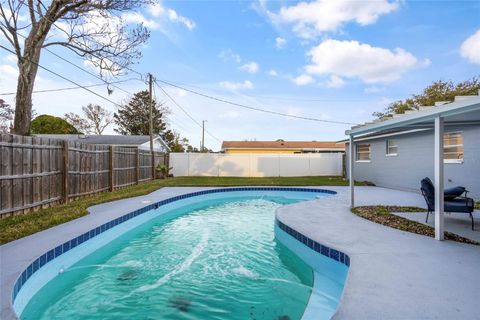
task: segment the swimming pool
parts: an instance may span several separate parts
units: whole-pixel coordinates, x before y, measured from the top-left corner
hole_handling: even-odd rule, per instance
[[[53,319],[57,318],[80,319],[130,319],[134,318],[181,319],[327,319],[334,313],[340,297],[346,273],[346,264],[326,258],[314,250],[315,246],[277,221],[274,226],[276,209],[282,205],[324,197],[330,194],[321,190],[273,188],[242,189],[191,195],[149,206],[142,213],[125,220],[94,236],[46,263],[29,277],[15,296],[14,306],[21,319]]]

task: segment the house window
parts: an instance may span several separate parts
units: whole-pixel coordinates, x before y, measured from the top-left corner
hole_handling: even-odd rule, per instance
[[[463,136],[462,132],[450,132],[444,134],[444,161],[448,163],[456,163],[463,162],[464,151],[463,140]]]
[[[386,142],[386,155],[389,156],[396,156],[398,153],[398,148],[397,141],[395,140],[387,139]]]
[[[357,144],[356,147],[356,161],[370,161],[370,144]]]

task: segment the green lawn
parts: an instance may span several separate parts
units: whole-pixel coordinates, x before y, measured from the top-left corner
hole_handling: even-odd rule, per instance
[[[117,190],[113,192],[106,192],[84,198],[67,204],[63,204],[40,210],[36,212],[23,215],[18,215],[0,219],[0,245],[77,218],[87,214],[87,208],[94,205],[111,201],[132,197],[144,195],[166,186],[174,187],[177,186],[344,186],[349,183],[340,177],[283,177],[261,178],[219,177],[179,177],[177,178],[161,179]]]

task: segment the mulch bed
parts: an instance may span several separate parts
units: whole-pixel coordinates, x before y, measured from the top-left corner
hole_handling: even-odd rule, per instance
[[[392,212],[426,212],[426,210],[421,208],[413,207],[389,206],[363,206],[353,208],[352,212],[357,215],[368,220],[387,226],[404,231],[427,236],[434,237],[435,232],[433,227],[392,214]],[[460,236],[449,232],[445,232],[445,239],[469,244],[480,245],[480,243]]]

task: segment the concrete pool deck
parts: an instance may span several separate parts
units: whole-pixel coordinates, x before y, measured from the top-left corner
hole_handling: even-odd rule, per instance
[[[477,275],[480,264],[480,248],[448,241],[443,242],[381,226],[353,215],[348,208],[348,187],[317,187],[338,191],[337,195],[312,201],[281,207],[277,213],[278,219],[316,241],[347,253],[351,259],[351,266],[343,297],[335,319],[453,319],[459,318],[480,319],[475,302],[480,280]],[[1,246],[0,251],[0,319],[17,319],[11,306],[11,295],[13,284],[20,273],[37,257],[52,248],[95,227],[146,205],[145,201],[158,201],[182,194],[216,188],[179,187],[160,189],[148,195],[89,207],[90,214],[75,220]],[[369,205],[380,204],[424,206],[423,198],[417,194],[374,187],[356,187],[357,205]]]
[[[351,213],[349,207],[349,189],[342,187],[330,187],[329,189],[337,191],[337,195],[310,202],[303,202],[279,208],[277,212],[277,219],[294,229],[320,243],[350,255],[350,268],[342,299],[334,319],[480,319],[477,302],[480,285],[480,247],[449,241],[437,241],[432,238],[409,233],[383,226],[361,218]],[[373,187],[357,187],[356,192],[356,205],[404,205],[424,207],[425,203],[420,194]]]

